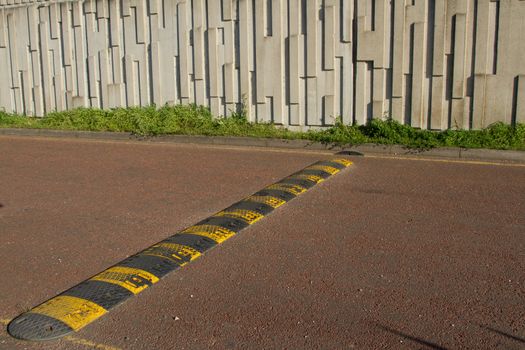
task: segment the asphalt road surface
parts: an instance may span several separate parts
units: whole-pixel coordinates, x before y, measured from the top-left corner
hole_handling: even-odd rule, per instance
[[[353,157],[354,165],[311,189],[194,262],[174,272],[74,335],[55,341],[40,343],[18,341],[6,334],[6,324],[16,316],[123,259],[318,160],[330,158],[328,153],[208,146],[36,138],[0,136],[0,272],[2,279],[0,286],[0,349],[271,349],[396,349],[525,349],[525,170],[524,166],[364,157]]]

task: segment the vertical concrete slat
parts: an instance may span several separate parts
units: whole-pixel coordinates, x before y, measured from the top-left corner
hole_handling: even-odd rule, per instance
[[[334,70],[335,56],[335,33],[336,35],[335,19],[336,15],[335,10],[335,6],[329,6],[325,5],[324,9],[323,32],[323,66],[324,70]]]
[[[230,112],[230,110],[236,110],[235,103],[240,101],[236,98],[235,89],[236,80],[235,77],[236,70],[235,68],[237,64],[236,60],[235,27],[235,21],[229,21],[224,23],[224,43],[223,47],[224,53],[224,100],[226,104],[226,110],[227,116]]]
[[[178,18],[180,30],[178,32],[179,58],[180,86],[180,97],[182,103],[189,103],[190,95],[189,80],[190,76],[189,68],[190,62],[189,51],[190,47],[189,42],[189,31],[187,7],[187,2],[182,2],[178,4]]]
[[[525,124],[525,74],[519,74],[518,77],[517,102],[516,100],[516,117],[515,122]]]
[[[163,83],[164,81],[163,76],[164,74],[169,77],[169,71],[161,73],[160,68],[160,59],[161,55],[160,50],[160,45],[158,41],[153,41],[151,44],[151,54],[150,58],[151,62],[151,73],[152,85],[153,103],[159,107],[165,105],[165,100],[163,94]]]
[[[413,50],[412,95],[412,106],[411,108],[412,112],[411,123],[413,127],[420,128],[426,128],[426,124],[427,120],[425,111],[423,107],[424,101],[423,80],[424,80],[426,61],[425,53],[426,41],[426,28],[424,22],[419,22],[414,24],[414,46]]]
[[[232,0],[221,0],[222,4],[222,19],[225,21],[231,21],[233,18],[233,7]]]
[[[266,61],[266,47],[265,26],[267,19],[272,14],[266,13],[266,5],[265,1],[256,1],[254,11],[258,14],[255,18],[255,56],[257,57],[256,62],[256,92],[257,114],[257,121],[263,121],[267,119],[266,108],[266,98],[265,83],[267,73],[265,65]]]
[[[403,82],[405,67],[405,54],[406,50],[405,45],[405,39],[406,35],[405,30],[405,0],[397,1],[394,12],[393,37],[393,50],[392,57],[393,61],[392,66],[392,110],[391,114],[393,119],[399,122],[404,122],[404,110],[403,106],[404,102],[404,86]]]
[[[300,102],[300,60],[305,58],[300,52],[301,28],[301,23],[300,16],[296,15],[302,12],[301,4],[301,0],[291,0],[289,10],[290,15],[289,22],[290,29],[289,36],[289,74],[288,78],[289,86],[289,103],[292,105],[298,105]],[[291,115],[291,123],[294,125],[300,125],[300,120],[299,111],[295,110]]]
[[[317,71],[318,39],[317,35],[318,31],[318,14],[319,10],[318,5],[318,0],[308,0],[306,3],[306,26],[307,46],[306,50],[307,64],[307,78],[313,78],[317,76]]]
[[[239,55],[240,59],[240,88],[241,98],[245,99],[249,120],[253,122],[254,118],[251,107],[253,103],[252,98],[251,70],[250,69],[253,58],[252,44],[252,20],[250,8],[251,8],[251,1],[247,0],[239,0],[239,49],[241,54]]]
[[[0,48],[6,48],[7,46],[7,23],[6,19],[5,10],[1,8],[0,9]],[[29,10],[30,11],[34,11],[32,6]]]
[[[284,108],[286,103],[285,96],[285,49],[284,45],[285,35],[285,31],[284,18],[287,13],[287,0],[273,0],[272,11],[272,36],[270,40],[272,61],[271,66],[273,66],[275,70],[271,80],[269,89],[272,97],[272,104],[270,113],[272,122],[279,125],[287,123],[287,109]]]
[[[465,63],[466,49],[466,31],[467,21],[466,14],[462,13],[457,13],[455,16],[454,51],[453,71],[452,92],[452,113],[451,117],[455,125],[460,128],[466,128],[464,117],[464,104],[463,106],[465,95],[465,69],[466,61]]]

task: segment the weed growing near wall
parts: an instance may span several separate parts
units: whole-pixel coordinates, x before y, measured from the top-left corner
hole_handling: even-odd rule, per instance
[[[474,148],[509,149],[525,150],[525,124],[511,126],[500,123],[494,124],[483,130],[460,130],[432,131],[416,129],[391,120],[373,120],[365,125],[345,125],[338,120],[334,126],[321,130],[311,130],[307,132],[294,132],[272,124],[248,122],[245,109],[234,113],[229,118],[214,118],[207,107],[176,105],[158,108],[154,106],[146,107],[120,108],[105,110],[81,108],[68,111],[50,113],[43,118],[33,118],[0,112],[0,127],[9,128],[37,128],[71,130],[128,132],[143,136],[151,136],[165,134],[200,135],[219,136],[243,136],[267,138],[302,139],[331,144],[360,144],[367,143],[404,145],[413,148],[453,147]]]

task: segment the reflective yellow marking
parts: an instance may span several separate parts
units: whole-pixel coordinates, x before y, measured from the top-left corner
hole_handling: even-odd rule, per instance
[[[296,175],[290,176],[290,178],[295,179],[307,180],[318,183],[319,183],[325,180],[321,177],[316,175],[302,174],[298,174]]]
[[[333,159],[329,161],[332,162],[338,163],[347,167],[353,164],[353,162],[349,160],[342,158],[338,159]]]
[[[274,208],[274,209],[286,203],[287,202],[283,200],[276,197],[270,196],[251,196],[247,198],[244,200],[248,201],[261,203],[266,204]]]
[[[189,261],[193,260],[199,257],[201,254],[200,252],[190,247],[179,244],[173,243],[164,242],[155,245],[151,247],[140,253],[140,255],[147,255],[156,256],[170,260],[175,262],[182,266],[186,265]]]
[[[196,225],[185,229],[180,233],[185,233],[194,234],[210,238],[218,243],[221,243],[229,238],[235,234],[235,232],[219,226],[213,225]]]
[[[271,189],[285,191],[291,193],[295,195],[298,195],[306,191],[307,189],[301,186],[297,185],[282,183],[278,183],[267,187],[267,189]]]
[[[256,222],[264,217],[265,216],[261,214],[250,210],[240,209],[233,209],[235,210],[222,211],[214,215],[215,216],[223,216],[242,219],[250,224],[252,224]]]
[[[306,168],[304,169],[306,170],[319,170],[324,171],[333,175],[339,172],[340,170],[336,168],[328,166],[320,165],[313,165]]]
[[[77,330],[105,314],[107,311],[99,305],[87,300],[70,296],[58,296],[38,306],[31,310],[30,312],[44,315],[61,321],[74,330]]]
[[[186,246],[174,243],[161,243],[157,245],[173,251],[175,255],[176,254],[180,256],[189,257],[191,261],[197,258],[202,254],[200,252],[193,248]]]
[[[131,267],[113,266],[90,279],[93,280],[102,281],[119,285],[135,294],[137,294],[148,287],[150,285],[158,282],[159,278],[148,272],[140,269],[130,268]]]

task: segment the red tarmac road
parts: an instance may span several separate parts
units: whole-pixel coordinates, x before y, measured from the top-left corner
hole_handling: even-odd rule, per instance
[[[216,212],[258,190],[330,154],[323,153],[166,144],[11,137],[0,137],[0,272],[3,280],[0,286],[0,349],[250,349],[254,348],[375,349],[381,348],[434,349],[521,349],[525,347],[525,166],[354,157],[354,165],[305,193],[194,262],[173,273],[71,337],[46,343],[19,342],[7,335],[5,324],[15,316],[144,248]]]

